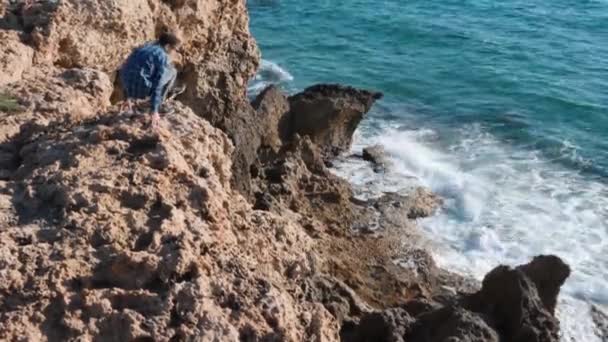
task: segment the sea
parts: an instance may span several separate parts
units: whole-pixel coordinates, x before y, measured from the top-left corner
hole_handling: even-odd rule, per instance
[[[249,0],[250,28],[259,45],[263,59],[258,73],[248,89],[252,96],[269,84],[277,84],[290,94],[316,83],[341,83],[383,92],[385,97],[377,103],[357,130],[351,153],[360,153],[364,146],[383,144],[394,166],[383,174],[374,173],[366,163],[345,154],[333,171],[354,183],[361,197],[377,196],[384,191],[406,191],[414,186],[427,186],[445,199],[445,205],[436,215],[418,222],[437,263],[444,268],[480,279],[497,264],[518,265],[540,254],[558,254],[572,267],[572,274],[562,289],[557,314],[561,321],[562,341],[602,342],[589,313],[592,305],[605,310],[608,305],[608,0],[347,0]]]

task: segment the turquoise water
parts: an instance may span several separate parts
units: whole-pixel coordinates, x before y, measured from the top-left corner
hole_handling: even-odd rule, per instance
[[[598,341],[588,316],[589,305],[608,305],[608,1],[471,0],[449,1],[360,0],[336,1],[249,1],[251,28],[260,45],[264,62],[250,90],[255,91],[269,83],[278,83],[291,93],[317,82],[338,82],[381,91],[385,94],[357,133],[354,150],[373,143],[384,144],[397,166],[386,175],[376,175],[358,161],[345,158],[335,171],[362,187],[362,196],[412,185],[412,180],[430,187],[446,199],[446,207],[435,217],[422,221],[440,265],[479,277],[498,263],[516,264],[540,253],[557,253],[573,266],[573,274],[563,291],[561,310],[565,341]]]
[[[600,176],[608,176],[608,3],[604,1],[448,1],[307,1],[250,1],[252,31],[257,38],[265,58],[285,67],[294,77],[296,88],[317,82],[342,82],[383,91],[387,95],[386,106],[408,105],[421,112],[421,118],[449,126],[478,122],[508,142],[542,150],[550,158],[560,159],[565,163]],[[563,155],[564,147],[573,153]]]

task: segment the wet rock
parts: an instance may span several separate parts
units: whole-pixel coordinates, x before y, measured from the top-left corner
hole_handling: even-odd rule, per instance
[[[443,202],[440,197],[425,188],[420,187],[415,189],[413,193],[408,196],[408,213],[407,215],[409,219],[414,219],[428,217],[434,214],[435,211],[440,207]]]
[[[469,298],[468,308],[483,315],[488,318],[488,322],[494,327],[502,338],[511,341],[540,341],[544,342],[559,341],[559,322],[548,310],[544,305],[533,281],[520,269],[513,269],[507,266],[499,266],[486,275],[483,281],[481,290]]]
[[[320,84],[308,88],[302,92],[289,98],[290,108],[289,119],[292,132],[302,135],[306,135],[326,153],[330,155],[336,155],[349,149],[352,141],[352,136],[358,125],[375,101],[381,98],[383,94],[337,85]]]
[[[379,145],[375,145],[373,146],[367,147],[363,149],[362,157],[363,159],[372,163],[375,172],[379,173],[381,172],[385,172],[387,168],[390,168],[391,164],[390,159],[389,159],[383,146]]]
[[[542,270],[544,274],[544,288],[547,293],[555,293],[552,287],[563,283],[566,266],[559,258],[552,256],[541,256],[534,259],[531,263],[514,269],[506,266],[500,266],[491,271],[484,279],[481,290],[473,294],[452,294],[445,298],[438,296],[431,299],[416,299],[394,308],[371,314],[364,315],[358,324],[351,322],[343,326],[343,335],[348,337],[347,341],[357,341],[357,337],[364,341],[480,341],[550,342],[559,340],[559,323],[544,305],[534,283],[523,270]],[[401,320],[394,319],[396,313],[407,313],[407,319]],[[399,332],[388,336],[386,332]]]
[[[530,263],[517,267],[522,271],[533,281],[540,297],[545,307],[550,314],[554,315],[558,297],[561,287],[570,274],[570,269],[568,265],[563,262],[560,258],[550,255],[542,255],[535,257]]]
[[[193,67],[191,91],[203,95],[220,89],[226,92],[226,96],[237,98],[236,93],[245,88],[248,80],[255,73],[259,57],[257,48],[249,32],[247,12],[243,1],[229,2],[218,1],[186,0],[170,3],[164,0],[104,1],[91,1],[69,0],[62,1],[46,0],[37,2],[19,15],[25,27],[20,27],[26,32],[35,48],[35,62],[68,68],[79,67],[92,67],[110,74],[115,72],[131,49],[148,40],[153,40],[156,34],[166,28],[178,32],[182,41],[182,47],[176,57],[180,65]],[[218,9],[222,15],[211,9]]]
[[[591,306],[591,313],[593,321],[596,326],[596,335],[603,341],[608,340],[608,314],[597,306]]]

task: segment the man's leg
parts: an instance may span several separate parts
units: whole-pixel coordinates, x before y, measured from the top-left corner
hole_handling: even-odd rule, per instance
[[[170,66],[166,67],[164,72],[161,78],[161,83],[163,87],[162,101],[166,100],[167,96],[173,87],[174,87],[177,76],[177,71],[174,67],[170,65]]]
[[[173,66],[169,65],[165,69],[161,76],[160,83],[162,85],[163,89],[161,100],[161,104],[162,106],[167,96],[167,95],[174,85],[177,75],[177,70]],[[150,122],[152,129],[158,129],[160,118],[158,114],[154,113],[151,118],[151,122]]]

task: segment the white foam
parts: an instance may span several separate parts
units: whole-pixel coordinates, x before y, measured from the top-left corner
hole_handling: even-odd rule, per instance
[[[355,149],[359,150],[362,146],[378,143],[382,144],[391,156],[396,167],[389,174],[376,177],[360,170],[366,167],[352,161],[338,165],[337,172],[362,185],[361,180],[380,191],[387,189],[395,190],[400,178],[408,180],[401,187],[411,187],[411,176],[446,199],[445,207],[435,216],[421,221],[421,225],[435,243],[435,258],[441,266],[480,278],[497,265],[503,263],[514,265],[526,262],[537,254],[557,254],[568,262],[574,271],[563,288],[559,312],[565,341],[600,341],[593,332],[588,302],[608,304],[608,187],[604,184],[588,179],[573,171],[544,159],[534,151],[517,150],[500,142],[478,126],[472,125],[451,133],[453,143],[429,138],[438,134],[427,130],[405,131],[389,127],[381,133],[371,136],[363,134],[356,135]]]
[[[286,70],[282,68],[277,64],[271,61],[266,60],[262,59],[260,66],[256,74],[253,79],[250,83],[248,89],[248,93],[251,95],[255,95],[262,91],[263,89],[272,84],[282,84],[293,81],[293,76]]]

